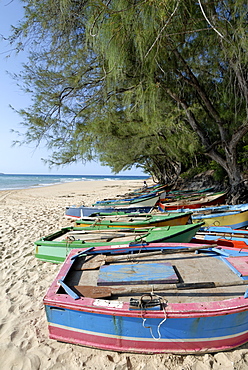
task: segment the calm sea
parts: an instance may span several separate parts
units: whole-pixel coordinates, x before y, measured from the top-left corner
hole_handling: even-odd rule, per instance
[[[115,180],[142,180],[147,178],[149,176],[133,176],[103,175],[42,175],[20,174],[0,174],[0,190],[22,189],[34,187],[41,187],[55,184],[59,184],[67,182],[78,181],[83,181],[104,180],[108,181]]]

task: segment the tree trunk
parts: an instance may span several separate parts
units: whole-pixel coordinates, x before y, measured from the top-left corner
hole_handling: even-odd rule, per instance
[[[242,177],[241,171],[237,162],[237,155],[236,151],[237,145],[240,140],[248,131],[248,126],[246,122],[233,134],[231,140],[227,143],[225,131],[219,123],[218,126],[220,133],[220,141],[218,142],[211,143],[204,130],[198,123],[196,118],[190,109],[186,101],[168,89],[167,88],[167,93],[180,104],[186,113],[187,119],[194,132],[196,132],[202,144],[203,148],[205,148],[205,154],[221,166],[227,172],[229,183],[229,187],[227,201],[233,204],[243,203],[248,202],[248,189]],[[225,157],[221,156],[216,149],[216,145],[221,145],[225,152]]]
[[[207,153],[206,154],[212,159],[224,168],[228,176],[229,184],[228,192],[226,202],[232,204],[240,204],[248,202],[248,188],[243,178],[239,167],[237,163],[236,153],[236,149],[232,147],[230,148],[234,151],[231,151],[228,145],[225,149],[225,159],[219,156],[219,154],[212,150]]]
[[[243,182],[240,183],[235,185],[231,187],[227,194],[226,202],[230,204],[239,204],[248,203],[248,189],[247,185]]]

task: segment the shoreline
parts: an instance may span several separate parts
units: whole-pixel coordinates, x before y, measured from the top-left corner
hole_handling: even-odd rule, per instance
[[[78,192],[84,191],[88,192],[88,196],[92,199],[92,203],[96,201],[93,199],[93,195],[97,189],[99,197],[99,199],[103,199],[101,195],[107,194],[108,197],[112,197],[111,192],[115,190],[114,188],[119,188],[120,193],[113,194],[113,197],[125,194],[125,193],[133,190],[143,186],[143,180],[86,180],[77,180],[79,181],[74,181],[37,186],[30,187],[26,188],[10,189],[0,189],[0,193],[11,193],[30,192],[30,194],[35,193],[39,194],[44,192],[47,196],[48,192],[52,194],[54,189],[56,194],[57,191],[62,193],[64,192],[71,193],[75,196],[81,194]],[[90,192],[93,191],[93,194]]]
[[[52,282],[60,269],[60,265],[39,261],[34,256],[34,241],[63,227],[70,225],[71,221],[64,216],[66,206],[92,205],[95,201],[114,197],[143,186],[143,180],[93,180],[71,182],[43,187],[0,191],[0,204],[1,262],[0,277],[2,297],[0,304],[1,330],[0,348],[1,369],[6,370],[12,369],[37,370],[72,370],[77,369],[104,370],[182,370],[233,369],[240,370],[248,369],[248,345],[229,352],[221,352],[214,354],[180,356],[171,354],[147,355],[106,351],[59,342],[49,339],[45,312],[42,300]]]
[[[40,174],[6,174],[1,176],[0,183],[0,191],[20,190],[51,186],[77,182],[105,181],[143,181],[148,179],[148,176],[123,175],[117,176],[119,175],[62,175]],[[30,181],[26,181],[27,178]]]

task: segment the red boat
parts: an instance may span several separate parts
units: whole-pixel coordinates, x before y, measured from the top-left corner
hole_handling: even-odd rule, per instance
[[[226,193],[221,192],[223,193],[216,193],[212,195],[207,195],[197,199],[191,200],[187,198],[172,202],[163,202],[161,199],[158,203],[158,207],[160,210],[165,212],[169,210],[176,210],[188,208],[190,209],[194,209],[202,207],[210,206],[219,205],[224,203],[226,197]]]

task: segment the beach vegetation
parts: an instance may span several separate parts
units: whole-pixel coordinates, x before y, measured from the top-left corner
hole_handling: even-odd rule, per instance
[[[102,164],[107,165],[116,173],[136,165],[162,182],[173,182],[181,173],[202,165],[210,169],[213,162],[226,174],[219,181],[228,181],[231,201],[247,200],[248,193],[244,177],[247,171],[248,121],[248,96],[247,73],[248,67],[247,2],[239,0],[213,1],[172,0],[109,0],[105,1],[91,0],[49,0],[38,2],[23,0],[25,8],[25,18],[13,30],[11,41],[18,48],[27,48],[31,56],[17,79],[22,81],[24,90],[32,96],[32,105],[20,111],[26,131],[24,142],[45,141],[54,154],[49,159],[51,165],[61,165],[77,161],[99,160]]]

